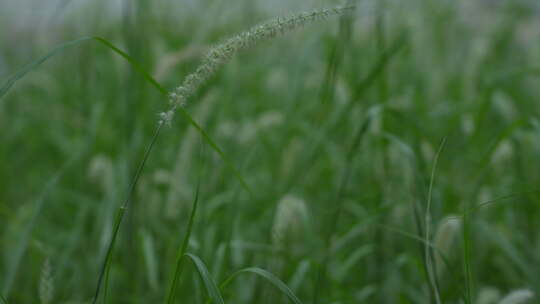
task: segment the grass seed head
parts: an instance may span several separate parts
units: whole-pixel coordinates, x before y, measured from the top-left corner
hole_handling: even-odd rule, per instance
[[[280,18],[258,25],[227,40],[211,49],[204,58],[200,66],[192,73],[187,76],[181,85],[176,88],[169,95],[170,110],[160,114],[160,123],[169,123],[173,119],[174,113],[178,107],[184,107],[191,96],[211,77],[216,73],[218,69],[232,58],[237,53],[242,50],[249,48],[262,41],[274,38],[296,29],[311,22],[326,18],[332,15],[340,15],[352,9],[354,7],[335,7],[337,8],[326,9],[303,13],[282,19]]]

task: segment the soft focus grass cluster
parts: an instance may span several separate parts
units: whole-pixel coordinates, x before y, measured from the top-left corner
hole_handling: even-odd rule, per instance
[[[535,1],[364,1],[357,1],[354,13],[322,20],[227,57],[227,63],[198,85],[185,108],[223,151],[253,192],[247,192],[217,152],[179,115],[163,130],[146,164],[120,230],[108,273],[106,295],[109,303],[153,303],[166,301],[189,219],[194,219],[186,249],[193,263],[183,263],[175,294],[177,303],[207,303],[207,285],[199,274],[203,262],[217,287],[211,297],[233,303],[285,303],[296,299],[304,303],[536,303],[540,294],[540,188],[540,100],[538,92],[540,71],[540,12]],[[88,43],[61,52],[21,79],[0,100],[0,293],[10,303],[90,303],[113,231],[115,212],[127,195],[129,183],[157,125],[158,114],[167,109],[167,100],[123,58],[101,45]],[[42,18],[37,27],[9,27],[17,20],[0,11],[0,85],[22,66],[63,42],[90,34],[105,37],[126,52],[170,91],[201,64],[210,47],[273,17],[251,1],[206,1],[205,9],[175,15],[167,1],[160,4],[140,0],[124,6],[120,19],[102,20],[98,5],[80,11],[66,10],[60,5],[54,19]],[[306,3],[305,10],[346,4],[320,0],[315,7]],[[196,216],[189,217],[197,193]]]

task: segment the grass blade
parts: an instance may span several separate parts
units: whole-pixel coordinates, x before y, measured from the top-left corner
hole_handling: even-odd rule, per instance
[[[277,288],[290,299],[292,303],[298,304],[302,304],[302,302],[286,284],[273,274],[263,269],[256,267],[248,267],[250,268],[245,268],[238,271],[234,273],[228,278],[220,285],[220,290],[222,290],[234,279],[239,275],[243,273],[252,273],[257,275],[265,279],[272,284]]]
[[[154,135],[144,154],[142,161],[141,161],[133,179],[130,185],[127,196],[124,202],[120,207],[116,216],[115,219],[112,237],[107,250],[106,256],[99,275],[95,293],[92,303],[94,304],[97,302],[102,284],[101,284],[107,272],[111,262],[112,254],[120,226],[122,222],[125,211],[127,209],[135,191],[136,186],[145,164],[156,142],[161,130],[163,125],[159,124]],[[107,286],[105,284],[105,289]]]
[[[221,295],[220,291],[217,287],[208,270],[203,261],[198,257],[187,252],[184,256],[190,258],[196,267],[200,276],[203,281],[209,295],[212,300],[219,304],[224,304],[224,301]]]
[[[426,242],[424,248],[424,258],[426,262],[426,269],[428,276],[428,281],[435,297],[435,303],[440,304],[441,302],[440,293],[437,282],[436,273],[432,259],[433,253],[430,246],[426,245],[430,242],[431,214],[432,193],[434,182],[435,174],[439,158],[446,141],[444,138],[441,143],[433,161],[433,166],[431,172],[430,181],[428,191],[427,204],[425,214],[425,220],[424,224],[425,228],[425,238]]]
[[[174,303],[178,281],[182,271],[183,262],[183,258],[186,253],[191,233],[193,228],[194,220],[197,209],[199,196],[200,184],[200,178],[197,186],[194,200],[188,223],[187,230],[181,245],[178,250],[176,261],[176,266],[173,278],[169,291],[167,299],[167,303],[170,304]]]
[[[8,304],[8,302],[0,293],[0,299],[2,302],[2,304]]]
[[[369,127],[372,120],[372,116],[376,114],[379,108],[375,108],[369,112],[365,121],[361,124],[352,141],[346,156],[345,165],[344,169],[341,175],[341,179],[339,183],[339,187],[336,196],[335,205],[336,205],[331,216],[329,226],[324,237],[325,250],[323,259],[317,274],[313,297],[313,303],[318,303],[320,297],[320,293],[326,280],[326,274],[329,261],[332,254],[331,250],[332,246],[332,238],[338,226],[342,211],[343,205],[343,197],[349,182],[350,176],[352,172],[354,157]]]
[[[162,86],[133,58],[128,54],[121,50],[105,39],[97,36],[91,36],[69,41],[58,46],[49,52],[44,56],[26,65],[9,78],[6,82],[0,89],[0,99],[7,93],[14,84],[28,73],[37,68],[48,59],[58,54],[62,51],[87,41],[94,41],[100,43],[126,60],[136,71],[140,73],[143,78],[155,88],[165,97],[168,95],[168,91]],[[252,191],[238,169],[231,162],[220,147],[216,143],[185,109],[179,107],[178,109],[182,116],[201,134],[204,139],[220,157],[228,168],[232,171],[235,177],[249,194],[254,195]]]
[[[14,84],[28,73],[38,67],[47,60],[68,48],[81,44],[81,43],[92,39],[92,37],[85,37],[67,42],[56,47],[44,56],[36,60],[29,63],[23,67],[8,79],[4,85],[0,89],[0,99],[5,95]]]

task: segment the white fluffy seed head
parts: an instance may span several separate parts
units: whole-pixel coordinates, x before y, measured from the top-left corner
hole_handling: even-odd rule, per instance
[[[435,256],[435,260],[436,266],[440,274],[444,273],[445,268],[444,262],[440,254],[441,254],[446,258],[450,258],[455,251],[453,247],[458,236],[460,232],[461,226],[461,219],[456,216],[448,216],[442,220],[438,226],[435,234],[434,245],[439,251]]]
[[[43,264],[41,271],[39,286],[39,298],[41,304],[47,304],[52,303],[53,296],[54,292],[54,281],[52,275],[52,269],[49,257],[47,258]]]
[[[504,297],[499,303],[500,304],[521,304],[530,303],[534,296],[534,293],[529,289],[519,289],[511,292]]]
[[[299,238],[307,222],[308,214],[307,206],[304,200],[298,197],[290,195],[286,195],[279,201],[275,215],[272,230],[272,235],[274,243],[280,245],[285,245],[289,241]]]
[[[497,304],[501,297],[500,291],[497,289],[493,287],[484,287],[479,290],[475,303],[480,304]]]
[[[318,10],[293,16],[286,18],[280,18],[258,25],[227,40],[211,49],[204,58],[200,66],[192,73],[187,76],[181,85],[169,94],[170,110],[160,114],[160,124],[169,123],[173,118],[176,108],[185,106],[189,98],[197,91],[199,87],[215,74],[218,69],[225,63],[232,58],[234,54],[242,50],[250,47],[261,41],[273,38],[298,28],[308,23],[328,17],[332,15],[340,15],[355,7],[337,7],[329,9]]]

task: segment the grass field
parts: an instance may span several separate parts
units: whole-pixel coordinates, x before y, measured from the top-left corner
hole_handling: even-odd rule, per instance
[[[378,1],[306,1],[289,7],[282,1],[262,6],[252,1],[155,1],[131,0],[113,10],[105,0],[78,4],[60,0],[48,16],[16,9],[0,11],[0,296],[0,303],[312,303],[456,303],[501,304],[538,303],[540,296],[540,10],[536,1],[448,1],[444,0]],[[181,85],[213,46],[272,18],[286,18],[302,12],[353,4],[355,8],[317,20],[295,19],[299,26],[235,52],[194,92],[170,123],[159,125],[160,114],[170,108],[166,93]]]

